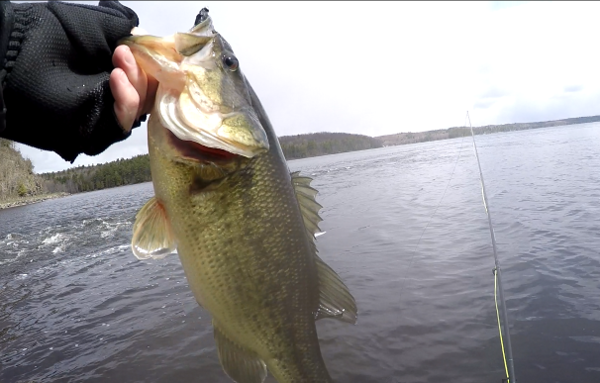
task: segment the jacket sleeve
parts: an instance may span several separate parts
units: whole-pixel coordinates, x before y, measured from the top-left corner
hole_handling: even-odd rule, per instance
[[[5,59],[8,47],[9,37],[10,33],[12,30],[14,19],[14,14],[12,10],[12,5],[7,1],[0,1],[0,79],[0,83],[2,87],[0,91],[0,134],[5,128],[6,124],[5,120],[6,112],[6,108],[3,95],[3,88],[6,76],[6,71],[4,67]]]

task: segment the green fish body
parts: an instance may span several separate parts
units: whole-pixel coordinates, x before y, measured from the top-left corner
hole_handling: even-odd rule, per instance
[[[148,124],[148,143],[155,196],[141,209],[136,218],[132,247],[138,258],[160,258],[176,249],[197,302],[211,313],[219,358],[226,373],[237,383],[263,382],[269,370],[279,383],[319,383],[332,382],[321,355],[315,323],[319,318],[330,317],[352,323],[356,321],[357,311],[354,299],[336,273],[321,260],[317,253],[315,242],[321,206],[315,201],[317,191],[310,186],[310,178],[290,173],[273,129],[256,95],[238,67],[238,62],[226,41],[213,29],[210,17],[206,17],[189,32],[162,39],[149,36],[135,36],[125,40],[143,68],[160,81],[156,104]],[[157,74],[155,68],[169,67]]]

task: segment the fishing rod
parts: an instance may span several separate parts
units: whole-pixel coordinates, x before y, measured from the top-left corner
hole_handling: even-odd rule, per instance
[[[491,214],[488,207],[489,205],[480,161],[475,140],[475,137],[468,110],[467,116],[472,137],[474,150],[476,157],[479,170],[480,181],[482,189],[482,197],[488,220],[495,264],[493,271],[495,278],[495,286],[494,293],[496,305],[496,310],[502,350],[504,361],[505,370],[507,377],[503,382],[512,383],[516,383],[517,381],[514,369],[513,357],[508,322],[508,318],[501,279],[501,272],[497,254],[497,247],[492,222]],[[506,338],[506,355],[502,334],[499,310],[498,309],[498,301],[496,297],[496,290],[500,298],[501,305],[502,321],[504,329],[504,333]]]

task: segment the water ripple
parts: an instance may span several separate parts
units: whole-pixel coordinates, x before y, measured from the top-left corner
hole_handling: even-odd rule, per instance
[[[290,169],[313,175],[323,209],[322,229],[328,233],[317,238],[321,256],[340,274],[356,298],[359,309],[359,323],[354,327],[327,320],[317,322],[323,355],[334,380],[346,382],[478,382],[501,381],[503,370],[494,303],[492,251],[475,160],[466,138],[348,153],[290,161]],[[164,382],[187,381],[228,382],[216,355],[210,316],[194,300],[176,255],[160,261],[140,262],[132,256],[129,246],[134,215],[153,193],[150,183],[65,197],[0,212],[0,382],[108,382]],[[592,382],[600,380],[600,253],[600,151],[600,128],[595,124],[477,136],[494,222],[511,326],[516,369],[521,382]]]

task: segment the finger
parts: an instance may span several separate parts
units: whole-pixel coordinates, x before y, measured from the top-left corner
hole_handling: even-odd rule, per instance
[[[150,113],[152,108],[154,104],[155,96],[158,86],[158,81],[153,77],[146,74],[148,82],[147,86],[147,90],[145,102],[142,108],[141,114],[146,114]],[[142,28],[134,27],[131,31],[131,35],[148,35],[148,32]]]
[[[136,62],[134,57],[129,47],[125,45],[119,45],[116,49],[113,55],[113,64],[115,67],[123,70],[132,86],[135,88],[139,96],[139,101],[138,108],[136,111],[136,119],[142,114],[142,110],[146,104],[146,100],[148,81],[146,74],[139,66]]]
[[[142,114],[146,114],[150,113],[154,105],[156,92],[158,87],[158,81],[153,77],[147,75],[148,82],[147,87],[147,91],[145,103],[142,109]]]
[[[123,70],[119,68],[115,68],[110,75],[109,83],[113,96],[115,100],[114,109],[117,119],[123,128],[127,131],[131,130],[133,124],[137,117],[137,111],[139,108],[140,102],[140,98],[138,93],[127,77]]]

